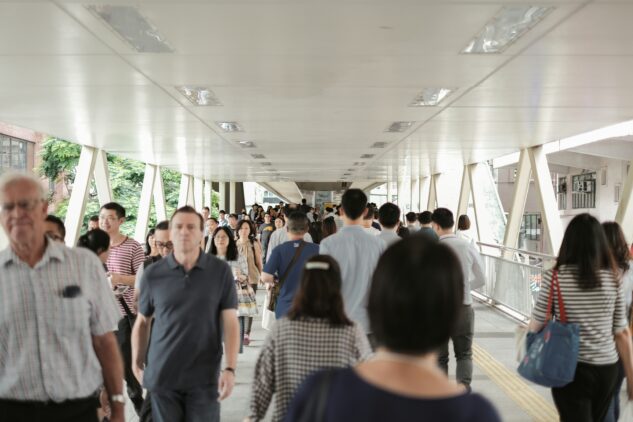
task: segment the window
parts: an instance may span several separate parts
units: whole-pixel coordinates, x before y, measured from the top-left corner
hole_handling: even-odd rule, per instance
[[[541,217],[540,213],[532,213],[528,214],[525,214],[524,213],[520,232],[522,237],[527,240],[540,240],[541,230]]]
[[[561,210],[567,210],[567,177],[558,177],[558,184],[556,188],[557,193],[558,209]]]
[[[586,173],[572,176],[572,209],[595,208],[596,204],[596,172]]]
[[[10,169],[23,172],[26,172],[27,166],[27,158],[28,142],[23,140],[0,134],[0,174]]]

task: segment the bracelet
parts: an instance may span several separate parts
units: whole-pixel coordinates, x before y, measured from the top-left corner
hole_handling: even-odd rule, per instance
[[[225,367],[223,371],[228,371],[232,373],[233,373],[234,376],[236,373],[235,369],[231,367]]]
[[[114,403],[118,403],[125,404],[126,402],[126,400],[123,394],[115,394],[111,396],[110,397],[110,402]]]

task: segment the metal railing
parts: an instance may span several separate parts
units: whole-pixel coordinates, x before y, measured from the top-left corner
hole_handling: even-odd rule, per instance
[[[500,245],[482,243],[478,243],[485,268],[486,283],[482,288],[472,291],[476,297],[496,307],[516,319],[525,322],[529,317],[540,290],[542,275],[545,271],[554,266],[556,257],[550,255],[511,248]]]

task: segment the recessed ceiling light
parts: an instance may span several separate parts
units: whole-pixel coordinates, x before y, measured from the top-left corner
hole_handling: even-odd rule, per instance
[[[253,141],[249,141],[241,140],[243,141],[238,141],[238,144],[243,148],[255,148],[256,146],[254,142]]]
[[[354,162],[353,165],[356,166],[363,166],[367,163],[363,162]]]
[[[398,122],[394,122],[384,131],[387,132],[404,132],[408,130],[415,122],[409,121],[396,121]]]
[[[374,157],[374,154],[364,154],[360,156],[360,158],[365,159],[370,159]]]
[[[351,173],[344,173],[343,176],[351,176]]]
[[[426,88],[408,105],[411,107],[436,106],[447,96],[452,92],[452,89],[444,88]]]
[[[198,106],[222,106],[222,104],[212,91],[210,89],[203,87],[177,86],[176,89],[192,103]]]
[[[372,147],[370,148],[385,148],[388,144],[388,142],[376,142],[370,146]]]
[[[270,162],[261,162],[260,165],[265,166],[270,166],[273,164]]]
[[[95,15],[100,18],[139,53],[174,53],[173,49],[165,39],[158,31],[135,7],[129,6],[97,5],[89,5],[85,7]]]
[[[513,5],[511,6],[505,6],[487,23],[477,36],[476,35],[461,53],[474,54],[488,54],[501,53],[510,45],[523,35],[547,16],[556,7],[538,6],[529,6]]]
[[[251,156],[255,159],[262,159],[266,158],[264,154],[260,154],[259,153],[255,154],[251,154]]]
[[[242,132],[244,131],[242,127],[236,122],[233,122],[230,121],[226,122],[214,122],[225,132]]]

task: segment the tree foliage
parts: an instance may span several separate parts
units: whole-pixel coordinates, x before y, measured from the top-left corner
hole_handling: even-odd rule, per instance
[[[134,234],[146,164],[138,161],[117,156],[107,153],[107,160],[114,200],[122,205],[126,210],[126,221],[121,228],[122,233],[129,235]],[[38,170],[40,174],[55,182],[63,182],[66,186],[70,193],[75,179],[75,174],[81,151],[81,146],[58,138],[50,138],[43,143],[42,153],[42,163]],[[181,174],[175,171],[167,169],[161,169],[165,197],[167,217],[175,211],[178,203]],[[86,228],[89,217],[98,214],[100,206],[97,196],[96,188],[92,180],[90,191],[90,195],[86,205],[83,223]],[[68,209],[69,196],[64,198],[52,198],[55,206],[55,214],[64,220]],[[152,203],[149,227],[156,225],[155,208]],[[217,213],[218,196],[214,192],[212,200],[215,209],[213,215]]]

